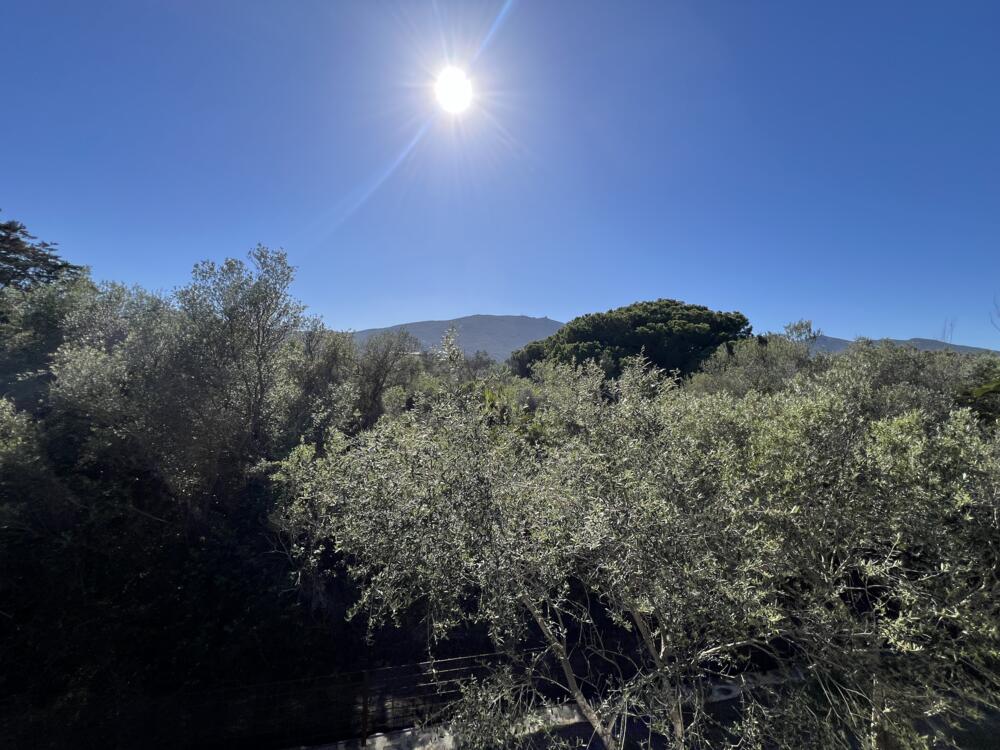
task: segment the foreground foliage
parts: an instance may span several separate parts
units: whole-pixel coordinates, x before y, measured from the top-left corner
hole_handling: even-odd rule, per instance
[[[328,435],[355,431],[383,413],[385,392],[416,377],[406,334],[388,335],[359,351],[349,334],[331,331],[309,317],[288,292],[293,273],[283,253],[257,247],[247,259],[197,265],[191,283],[165,295],[91,280],[86,273],[60,260],[47,245],[8,263],[3,255],[0,301],[0,737],[14,746],[134,746],[145,733],[141,713],[153,704],[167,715],[178,694],[356,669],[365,664],[362,634],[342,617],[353,595],[339,590],[330,608],[314,609],[294,589],[292,566],[267,518],[274,504],[268,467],[304,439],[321,449]],[[170,747],[185,742],[166,730],[142,741]],[[226,719],[217,717],[194,730],[209,730]]]
[[[1000,449],[997,432],[956,401],[962,384],[979,375],[974,359],[864,345],[771,391],[688,388],[634,361],[610,384],[598,366],[544,365],[536,369],[539,406],[529,419],[498,420],[477,394],[452,383],[398,419],[382,423],[325,458],[302,446],[284,465],[292,500],[281,515],[305,566],[315,571],[327,550],[339,551],[364,594],[357,607],[382,622],[416,609],[423,614],[437,644],[464,627],[483,627],[506,660],[456,711],[456,729],[471,747],[518,742],[513,728],[546,703],[572,700],[606,746],[617,748],[627,733],[659,736],[679,747],[922,747],[997,696]],[[739,719],[722,725],[706,701],[713,686],[766,669],[783,677],[741,691]]]

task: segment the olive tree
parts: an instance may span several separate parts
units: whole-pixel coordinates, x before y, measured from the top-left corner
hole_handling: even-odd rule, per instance
[[[295,345],[304,339],[302,309],[288,291],[294,273],[283,254],[260,246],[250,253],[249,263],[231,258],[218,265],[207,261],[195,267],[192,283],[166,297],[110,284],[66,321],[71,334],[54,355],[52,395],[53,404],[69,422],[67,432],[77,432],[78,420],[91,421],[85,453],[104,463],[118,454],[145,465],[162,478],[167,493],[186,502],[199,513],[208,502],[229,500],[245,482],[249,468],[288,443],[283,433],[292,422],[300,427],[301,419],[291,417],[297,394],[290,374],[292,359],[303,354]]]
[[[274,404],[273,398],[287,344],[303,325],[303,306],[292,297],[289,288],[295,274],[284,253],[259,246],[249,253],[251,266],[232,258],[219,265],[206,261],[195,266],[192,283],[176,292],[178,305],[185,318],[186,344],[197,359],[194,366],[206,376],[217,397],[229,400],[242,417],[241,451],[251,456],[261,456],[266,449]]]
[[[329,575],[332,552],[362,589],[359,607],[380,623],[420,612],[434,644],[470,628],[484,628],[501,658],[453,709],[454,729],[465,746],[517,745],[538,710],[564,700],[575,706],[605,748],[636,740],[682,747],[923,747],[993,700],[997,692],[1000,445],[994,428],[958,406],[940,360],[864,347],[853,358],[776,393],[698,393],[635,361],[610,382],[596,366],[542,365],[536,368],[540,398],[531,430],[500,421],[473,392],[446,384],[422,406],[378,425],[320,459],[302,447],[282,470],[289,498],[277,520],[297,540],[295,549],[307,574]],[[739,687],[739,714],[723,722],[708,702],[719,683]],[[777,678],[754,679],[765,669]]]
[[[349,427],[353,422],[359,391],[355,376],[357,365],[357,350],[351,334],[327,330],[318,320],[310,320],[300,335],[293,338],[286,359],[287,376],[281,386],[284,393],[284,434],[286,451],[303,440],[323,449],[330,434]]]
[[[97,288],[85,274],[61,276],[50,282],[30,285],[24,288],[13,285],[0,289],[0,391],[16,401],[19,407],[37,410],[43,398],[45,389],[51,378],[48,368],[54,353],[68,337],[67,322],[80,308],[88,306],[98,293]]]
[[[390,389],[408,384],[420,370],[420,345],[416,338],[404,330],[388,330],[371,335],[361,346],[356,361],[355,380],[358,390],[356,429],[367,429],[374,425],[385,411],[384,396]]]
[[[811,350],[811,344],[819,334],[813,331],[810,321],[800,321],[787,325],[784,334],[769,334],[723,343],[702,365],[699,371],[693,374],[688,387],[694,390],[709,392],[725,391],[737,395],[743,395],[751,391],[771,393],[781,390],[798,374],[814,372],[824,368],[829,360],[825,355],[814,355]]]

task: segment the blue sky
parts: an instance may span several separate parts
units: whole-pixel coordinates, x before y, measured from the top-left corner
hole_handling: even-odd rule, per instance
[[[184,282],[197,259],[242,255],[257,242],[284,247],[299,270],[295,292],[333,328],[358,328],[476,313],[526,314],[561,319],[645,299],[672,297],[747,314],[759,332],[805,316],[832,335],[939,336],[947,319],[954,321],[954,341],[1000,348],[1000,333],[988,321],[1000,274],[1000,2],[557,2],[275,2],[6,0],[0,10],[4,31],[0,62],[7,111],[0,121],[0,209],[103,277],[166,290]],[[433,76],[449,62],[469,68],[477,100],[458,118],[439,111],[432,96]]]

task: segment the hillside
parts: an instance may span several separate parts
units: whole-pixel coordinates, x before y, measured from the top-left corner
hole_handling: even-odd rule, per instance
[[[933,339],[921,338],[911,338],[906,340],[896,339],[883,339],[899,346],[908,346],[925,351],[950,350],[967,354],[981,354],[990,353],[994,350],[951,343]],[[820,334],[813,346],[813,352],[838,353],[846,350],[852,342],[849,340]]]
[[[375,333],[392,330],[405,329],[417,338],[424,349],[430,349],[438,345],[449,327],[455,326],[459,334],[459,344],[469,354],[484,350],[496,361],[505,362],[512,352],[531,342],[546,338],[561,328],[564,324],[546,317],[495,315],[473,315],[453,319],[410,322],[383,328],[364,329],[353,333],[359,344]],[[992,350],[924,338],[886,339],[894,344],[930,351],[946,349],[968,354],[987,353]],[[830,353],[843,352],[851,344],[850,340],[820,334],[814,346],[814,351]]]
[[[472,315],[449,320],[423,321],[400,324],[384,328],[365,329],[353,333],[360,344],[372,335],[383,331],[405,329],[419,340],[424,349],[430,349],[438,345],[446,331],[453,326],[457,329],[459,345],[469,354],[485,350],[495,361],[505,361],[513,351],[532,341],[548,337],[564,324],[545,317],[494,315]]]

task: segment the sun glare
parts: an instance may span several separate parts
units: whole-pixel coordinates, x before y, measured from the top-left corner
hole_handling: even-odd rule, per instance
[[[465,72],[455,67],[447,67],[439,74],[435,86],[435,95],[440,106],[446,111],[453,114],[461,113],[468,108],[471,103],[473,94],[471,82]]]

